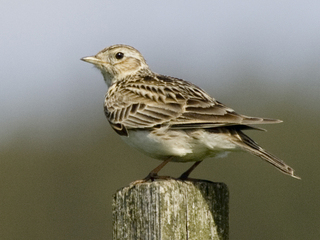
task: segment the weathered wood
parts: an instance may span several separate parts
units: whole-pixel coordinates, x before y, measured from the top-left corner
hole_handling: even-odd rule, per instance
[[[228,187],[223,183],[215,183],[201,180],[191,181],[163,180],[159,181],[140,183],[119,189],[113,198],[113,240],[187,240],[224,240],[228,239]]]

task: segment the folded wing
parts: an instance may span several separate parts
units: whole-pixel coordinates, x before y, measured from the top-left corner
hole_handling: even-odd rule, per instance
[[[131,79],[128,81],[121,81],[110,87],[105,100],[105,113],[110,123],[117,132],[125,135],[128,129],[152,128],[165,125],[171,128],[180,129],[203,128],[211,128],[236,125],[242,126],[241,130],[255,128],[247,125],[277,123],[281,122],[280,120],[264,118],[250,117],[236,113],[233,109],[227,107],[208,95],[205,91],[190,83],[183,80],[159,75],[155,75],[153,78],[149,77],[142,79]]]

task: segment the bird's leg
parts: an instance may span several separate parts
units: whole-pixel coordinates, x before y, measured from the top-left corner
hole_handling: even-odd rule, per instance
[[[177,179],[184,180],[188,179],[188,178],[190,174],[202,161],[198,161],[196,162],[186,171]]]
[[[173,157],[170,157],[164,161],[149,173],[148,176],[146,176],[143,180],[145,181],[157,179],[164,178],[164,179],[166,178],[170,178],[166,176],[158,176],[158,172],[168,163],[172,160]]]

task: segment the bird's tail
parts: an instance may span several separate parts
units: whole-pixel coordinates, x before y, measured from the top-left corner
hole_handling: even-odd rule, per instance
[[[292,176],[292,177],[298,179],[302,179],[294,174],[294,169],[289,166],[286,164],[280,159],[273,155],[269,153],[261,147],[254,141],[249,137],[239,130],[236,130],[236,133],[232,134],[237,140],[233,141],[235,143],[245,150],[251,153],[252,154],[257,156],[265,160],[269,163],[276,167],[279,170],[285,174]]]

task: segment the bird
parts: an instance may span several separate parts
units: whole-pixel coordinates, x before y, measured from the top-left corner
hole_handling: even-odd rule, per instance
[[[212,97],[206,92],[192,83],[181,79],[156,73],[151,70],[140,52],[132,46],[121,44],[117,44],[103,49],[95,55],[82,58],[80,59],[91,64],[100,70],[108,89],[104,101],[104,113],[111,126],[127,144],[155,159],[162,160],[161,164],[151,171],[143,180],[145,181],[166,178],[157,174],[168,162],[195,162],[192,166],[183,173],[178,179],[184,180],[189,179],[190,174],[205,158],[220,157],[225,157],[228,153],[238,151],[245,151],[259,157],[272,165],[282,172],[294,178],[299,179],[295,174],[293,169],[282,160],[268,152],[243,132],[245,130],[265,130],[253,125],[281,123],[281,120],[268,118],[252,117],[236,113],[235,111]]]

